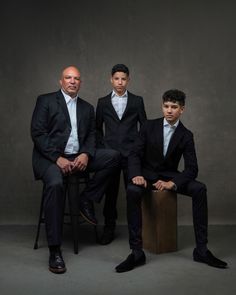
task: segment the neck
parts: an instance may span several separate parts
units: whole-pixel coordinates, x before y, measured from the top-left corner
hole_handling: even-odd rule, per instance
[[[114,90],[114,91],[116,94],[116,95],[120,96],[125,95],[123,94],[127,91],[126,90],[122,92],[118,92]]]

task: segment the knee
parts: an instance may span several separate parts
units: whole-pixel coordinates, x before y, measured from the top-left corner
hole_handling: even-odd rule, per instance
[[[202,193],[206,193],[207,192],[207,188],[205,184],[200,182],[198,182],[196,188],[197,191]]]
[[[118,164],[121,160],[121,156],[120,152],[119,152],[115,150],[110,150],[110,156],[113,160],[115,162]]]
[[[107,149],[105,152],[109,163],[110,163],[111,167],[115,167],[119,166],[121,160],[121,156],[119,152],[115,150],[111,149]]]
[[[140,187],[136,185],[132,184],[128,184],[127,189],[127,200],[128,202],[133,201],[131,202],[136,201],[134,202],[141,200],[142,195],[143,191],[144,190]]]
[[[52,180],[46,184],[46,188],[53,191],[63,190],[63,181],[59,179],[56,179]]]

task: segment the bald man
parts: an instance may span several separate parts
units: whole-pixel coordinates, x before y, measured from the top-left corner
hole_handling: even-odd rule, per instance
[[[95,172],[92,178],[80,197],[80,214],[90,223],[96,225],[97,221],[94,212],[93,205],[93,201],[100,202],[110,180],[110,176],[118,166],[119,155],[116,151],[110,150],[95,149],[95,119],[93,106],[78,96],[81,83],[81,75],[78,69],[71,65],[63,70],[59,81],[61,88],[59,91],[38,96],[33,114],[31,125],[31,134],[34,145],[32,162],[35,178],[43,180],[44,210],[47,239],[50,253],[49,260],[49,270],[55,273],[65,273],[66,267],[61,253],[62,235],[62,228],[65,199],[64,188],[69,175],[76,173],[78,174],[84,171]]]

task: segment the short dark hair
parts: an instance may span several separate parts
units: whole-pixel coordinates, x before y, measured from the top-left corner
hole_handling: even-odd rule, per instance
[[[123,72],[127,74],[128,77],[129,75],[129,70],[127,66],[123,64],[117,64],[115,65],[114,65],[111,71],[111,75],[113,76],[116,72]]]
[[[165,92],[162,97],[163,102],[168,102],[179,103],[180,106],[184,106],[185,104],[185,102],[186,96],[184,92],[177,89],[172,89]]]

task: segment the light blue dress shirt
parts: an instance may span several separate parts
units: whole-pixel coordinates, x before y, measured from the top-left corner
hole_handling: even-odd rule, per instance
[[[174,125],[170,125],[164,117],[163,124],[163,135],[164,139],[163,142],[163,154],[165,157],[168,149],[168,148],[170,140],[174,133],[177,126],[178,126],[179,122],[179,119]]]
[[[122,117],[124,112],[127,105],[128,94],[126,89],[126,91],[122,96],[118,96],[114,90],[113,91],[111,97],[111,101],[114,108],[120,120],[121,120]]]
[[[76,115],[77,107],[77,100],[78,96],[77,96],[74,98],[72,98],[68,95],[62,90],[61,90],[63,95],[65,99],[69,114],[70,118],[71,126],[71,131],[64,153],[67,154],[74,154],[78,153],[79,149],[79,143],[77,125],[77,113]]]

